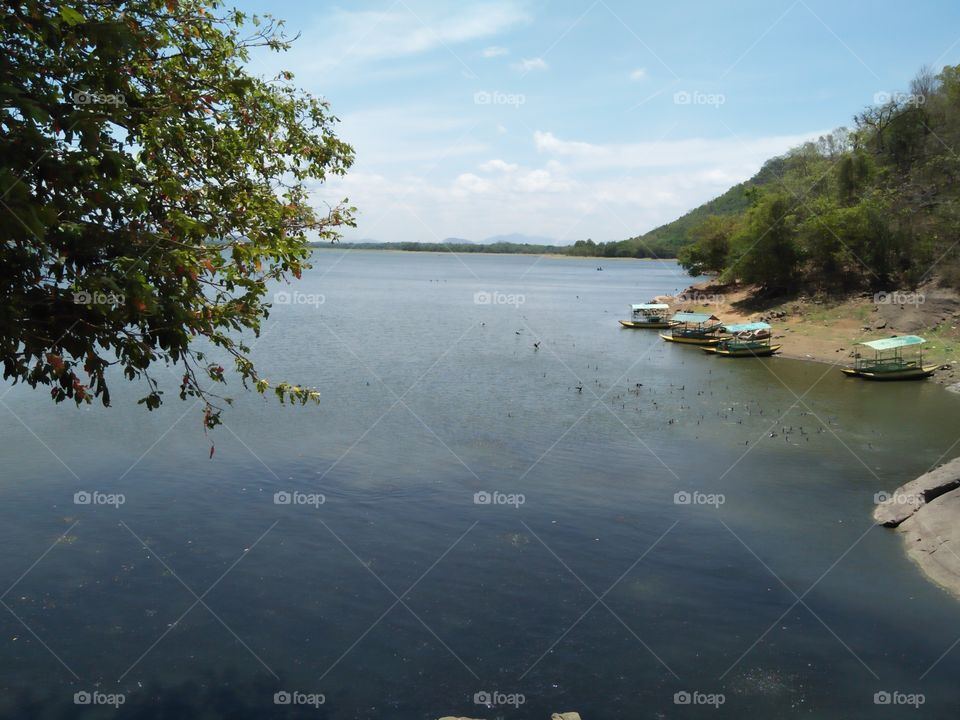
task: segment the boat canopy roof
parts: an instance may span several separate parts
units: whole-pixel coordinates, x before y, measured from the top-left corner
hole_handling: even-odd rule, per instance
[[[705,323],[714,320],[719,320],[716,316],[704,313],[678,312],[672,318],[673,321],[684,323]]]
[[[903,347],[921,344],[927,342],[924,338],[913,335],[905,335],[860,343],[858,344],[866,346],[878,351],[895,349]]]
[[[729,332],[734,333],[761,330],[768,330],[772,328],[767,322],[754,322],[753,323],[731,324],[725,325],[724,329]]]
[[[661,303],[646,303],[644,304],[633,304],[631,307],[633,311],[652,310],[664,310],[669,309],[669,305]]]

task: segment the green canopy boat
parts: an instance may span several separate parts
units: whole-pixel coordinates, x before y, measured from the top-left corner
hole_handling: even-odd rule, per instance
[[[627,320],[619,320],[621,325],[628,328],[655,328],[657,329],[670,327],[671,323],[667,316],[669,305],[661,303],[646,303],[644,304],[635,304],[631,305],[631,318]]]
[[[845,375],[871,380],[910,380],[930,377],[936,371],[936,365],[924,365],[920,346],[927,341],[923,337],[912,335],[905,335],[860,343],[856,345],[866,347],[873,351],[873,357],[864,357],[858,350],[855,354],[853,367],[843,368]],[[904,356],[904,348],[915,348],[916,352],[909,357]]]
[[[698,345],[715,345],[720,339],[716,334],[722,326],[717,317],[713,315],[704,313],[678,312],[671,319],[672,324],[667,333],[660,333],[660,337],[667,341]]]
[[[764,322],[732,324],[724,325],[721,329],[727,336],[721,338],[716,345],[700,348],[704,351],[727,357],[753,357],[770,356],[779,350],[781,346],[771,344],[772,333],[770,325]]]

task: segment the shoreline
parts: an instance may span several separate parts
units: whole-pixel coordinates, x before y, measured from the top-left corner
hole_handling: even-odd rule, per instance
[[[330,246],[326,245],[311,245],[311,250],[330,250],[376,252],[399,254],[422,255],[437,255],[444,256],[449,255],[472,256],[517,256],[555,258],[577,260],[628,261],[651,261],[676,263],[678,259],[667,257],[615,257],[580,255],[573,255],[561,253],[525,252],[491,252],[483,251],[461,252],[450,250],[408,250],[388,248],[360,247],[353,247],[337,245]]]
[[[841,298],[824,298],[802,294],[792,297],[759,301],[750,296],[754,288],[719,284],[711,280],[691,285],[678,296],[658,296],[652,300],[668,304],[672,313],[680,310],[713,314],[726,321],[745,322],[766,321],[773,326],[774,339],[783,344],[779,357],[843,366],[853,361],[855,343],[903,334],[922,334],[929,341],[924,347],[924,358],[939,367],[931,381],[960,392],[960,293],[929,284],[915,292],[900,294],[923,300],[912,304],[898,304],[878,301],[876,295],[851,295]]]
[[[897,297],[913,297],[917,302],[899,304],[884,302],[887,296],[851,295],[844,298],[817,298],[804,295],[762,303],[751,297],[752,288],[722,285],[710,280],[692,285],[678,296],[658,296],[651,301],[668,303],[671,313],[682,310],[709,313],[727,321],[745,322],[766,321],[773,326],[773,338],[785,345],[780,357],[841,367],[852,361],[855,343],[903,334],[920,334],[927,338],[924,357],[939,366],[932,380],[949,392],[960,393],[960,346],[960,294],[929,284],[909,293],[889,293]],[[960,456],[898,487],[875,506],[873,516],[877,523],[900,533],[906,554],[927,579],[960,601]]]

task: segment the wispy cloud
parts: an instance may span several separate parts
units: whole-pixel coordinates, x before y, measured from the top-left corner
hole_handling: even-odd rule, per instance
[[[638,81],[642,80],[646,78],[648,74],[646,68],[642,67],[636,69],[631,72],[629,76],[630,80],[634,81]]]
[[[324,73],[347,66],[419,55],[440,49],[451,51],[460,44],[493,36],[503,31],[529,21],[529,15],[519,4],[505,0],[451,8],[444,5],[433,5],[414,10],[404,3],[396,4],[388,10],[351,10],[335,9],[316,18],[312,27],[304,30],[304,38],[322,38],[323,52],[317,52],[317,46],[300,39],[281,59],[266,53],[261,53],[264,64],[295,67],[300,72]],[[328,82],[339,77],[338,73],[327,78]],[[494,46],[488,49],[501,50]]]
[[[745,138],[691,138],[654,142],[601,144],[561,139],[547,131],[535,131],[530,144],[542,156],[539,163],[531,164],[495,156],[447,176],[353,172],[320,188],[318,197],[331,201],[346,196],[363,211],[354,237],[374,237],[381,240],[431,240],[468,233],[477,238],[510,232],[553,236],[566,243],[588,236],[598,240],[620,239],[643,232],[671,220],[752,176],[765,160],[821,133]],[[473,153],[458,156],[468,163],[484,150],[476,147]]]
[[[482,51],[482,56],[486,58],[492,58],[502,56],[509,54],[509,50],[507,48],[500,46],[489,46]]]
[[[826,131],[792,135],[770,136],[746,139],[728,138],[693,138],[652,142],[595,144],[586,142],[560,139],[551,132],[535,131],[533,137],[536,149],[541,153],[566,160],[583,168],[629,168],[636,169],[665,167],[716,166],[726,168],[729,172],[728,178],[739,177],[742,181],[744,172],[757,170],[762,162],[808,140],[816,139]]]
[[[518,71],[525,73],[535,70],[545,70],[549,67],[547,63],[543,58],[537,57],[536,58],[524,59],[517,63],[513,64],[513,68]]]

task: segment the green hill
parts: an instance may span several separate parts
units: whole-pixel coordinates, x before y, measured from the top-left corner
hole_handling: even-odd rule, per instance
[[[638,246],[673,248],[681,264],[693,275],[716,272],[723,281],[754,284],[765,294],[783,294],[802,288],[829,293],[915,287],[935,279],[945,285],[960,286],[960,95],[960,66],[946,66],[937,74],[923,68],[912,82],[908,92],[893,94],[885,103],[867,107],[855,115],[853,129],[842,128],[769,161],[755,177],[676,220],[645,235],[616,243],[615,252],[625,254]]]

